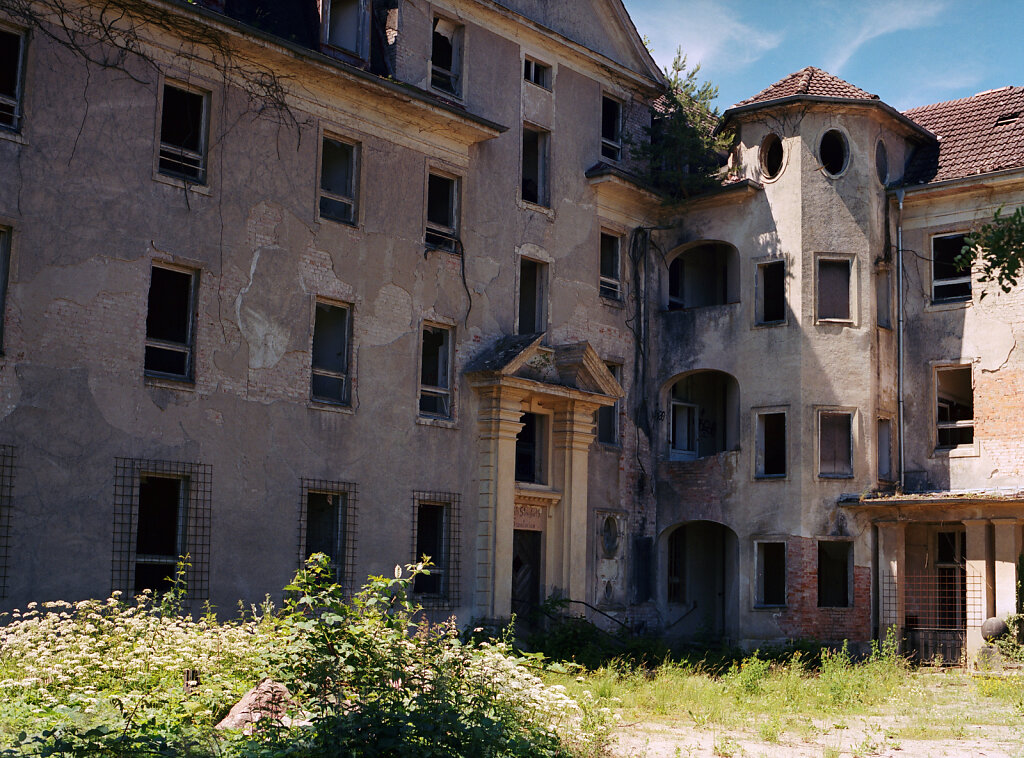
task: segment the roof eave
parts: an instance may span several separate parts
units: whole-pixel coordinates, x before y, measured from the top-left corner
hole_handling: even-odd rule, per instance
[[[964,189],[974,185],[982,185],[1002,181],[1012,181],[1018,178],[1024,181],[1024,166],[1010,168],[931,182],[896,185],[886,190],[891,197],[900,192],[907,194],[924,194],[951,189]]]

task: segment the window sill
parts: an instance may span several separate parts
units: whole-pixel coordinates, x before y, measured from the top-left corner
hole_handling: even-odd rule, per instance
[[[788,474],[755,474],[754,478],[756,482],[757,481],[784,481],[788,478]]]
[[[429,92],[448,101],[460,104],[464,104],[463,96],[459,93],[454,92],[432,85],[429,86]]]
[[[855,474],[851,473],[841,474],[823,474],[819,473],[818,478],[822,480],[838,480],[853,479]]]
[[[625,308],[625,303],[623,298],[621,297],[616,298],[601,294],[599,297],[602,305],[612,308],[621,310]]]
[[[145,385],[149,387],[154,387],[192,392],[196,389],[194,380],[185,378],[177,379],[166,376],[160,376],[148,374],[144,374]]]
[[[769,329],[773,328],[784,327],[788,325],[788,320],[785,319],[777,321],[772,321],[756,322],[753,326],[754,329]]]
[[[7,141],[22,145],[27,145],[28,143],[20,131],[16,131],[5,128],[0,128],[0,140]]]
[[[819,610],[842,611],[852,611],[856,610],[854,606],[850,605],[842,606],[826,606],[818,605],[814,606]]]
[[[980,451],[978,443],[976,440],[972,445],[962,445],[952,448],[936,448],[933,452],[930,458],[934,459],[949,458],[957,458],[980,457]]]
[[[852,327],[856,327],[856,322],[851,319],[844,319],[818,318],[815,323],[818,325],[829,326]]]
[[[969,297],[961,297],[961,298],[942,300],[934,300],[926,304],[923,309],[925,313],[938,312],[963,309],[971,306],[973,300]]]
[[[753,611],[773,611],[788,610],[788,604],[775,605],[763,604],[756,604],[756,602],[753,606]]]
[[[598,449],[602,449],[611,452],[621,453],[622,447],[620,442],[608,442],[597,440]]]
[[[519,198],[516,203],[521,210],[531,211],[544,216],[550,221],[554,221],[555,217],[555,211],[550,207],[537,204]]]
[[[208,184],[201,184],[170,176],[155,171],[153,175],[154,181],[196,194],[207,196],[212,195],[212,190]]]
[[[318,213],[316,217],[316,222],[323,224],[335,225],[353,230],[357,230],[361,227],[358,222],[350,221],[345,221],[321,215]]]
[[[327,412],[342,413],[340,414],[354,415],[355,409],[349,404],[334,403],[329,401],[325,401],[314,399],[308,400],[307,407],[313,409]]]
[[[459,428],[458,423],[456,420],[449,418],[445,418],[422,416],[417,416],[416,423],[420,425],[442,428],[455,429]]]

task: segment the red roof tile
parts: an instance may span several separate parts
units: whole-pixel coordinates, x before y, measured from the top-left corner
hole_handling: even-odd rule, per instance
[[[805,95],[815,97],[828,97],[861,100],[878,100],[878,96],[869,93],[829,73],[814,67],[806,67],[799,71],[792,73],[763,90],[759,93],[736,104],[733,108],[771,101],[793,96]]]
[[[1003,87],[966,98],[933,104],[905,111],[904,115],[938,136],[940,142],[922,146],[913,156],[907,168],[904,179],[905,184],[921,184],[961,178],[1007,169],[1024,167],[1024,87]]]

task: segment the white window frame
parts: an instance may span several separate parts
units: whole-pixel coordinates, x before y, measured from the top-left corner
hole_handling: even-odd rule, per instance
[[[186,342],[181,343],[150,337],[147,330],[145,334],[144,346],[186,354],[184,374],[174,374],[145,368],[145,349],[143,359],[144,376],[165,380],[193,383],[195,379],[195,365],[197,318],[200,273],[199,269],[188,268],[154,260],[150,262],[150,287],[147,293],[147,319],[150,311],[150,299],[152,287],[152,272],[156,268],[189,275],[191,279],[188,308],[189,316]]]
[[[190,185],[206,186],[208,182],[208,166],[210,115],[211,111],[211,92],[173,79],[164,79],[161,84],[157,123],[158,145],[156,165],[158,175]],[[202,110],[200,121],[199,150],[195,151],[163,141],[162,127],[165,104],[165,96],[167,86],[202,98]],[[186,161],[192,160],[199,175],[193,178],[181,172],[163,168],[160,163],[165,159],[187,165]]]
[[[542,62],[529,55],[524,56],[523,76],[524,81],[548,91],[552,90],[552,66]],[[542,81],[537,81],[538,77]]]
[[[934,448],[937,453],[956,451],[965,452],[973,452],[977,446],[976,423],[974,416],[974,379],[973,364],[967,363],[965,364],[957,364],[937,365],[933,367],[933,389],[934,397],[933,410],[935,422],[935,443]],[[940,421],[938,417],[938,410],[943,401],[939,396],[939,373],[954,371],[967,371],[970,377],[972,392],[972,418],[968,420],[952,421]],[[939,431],[943,429],[965,429],[969,427],[972,431],[972,443],[953,446],[940,446]]]
[[[360,160],[360,143],[340,137],[333,133],[324,131],[321,135],[318,165],[317,206],[317,219],[353,226],[359,226],[359,210],[358,199]],[[328,190],[323,187],[324,175],[323,155],[325,145],[328,141],[351,148],[350,186],[348,195],[340,194]],[[347,221],[330,215],[325,215],[322,211],[322,202],[324,198],[350,206],[351,220]]]
[[[931,302],[935,304],[963,302],[971,301],[972,296],[972,274],[969,268],[960,276],[941,279],[937,279],[935,273],[935,241],[939,239],[946,239],[954,237],[964,237],[967,233],[962,231],[932,235],[930,242],[931,249],[930,268],[932,287],[931,292]],[[968,295],[940,296],[935,292],[938,287],[944,287],[960,285],[968,283]]]
[[[454,364],[455,331],[453,326],[428,321],[422,324],[420,331],[419,349],[418,398],[417,404],[418,414],[422,418],[443,420],[448,421],[454,418],[453,370]],[[447,352],[444,379],[444,385],[425,385],[422,381],[422,376],[424,352],[424,337],[428,330],[435,331],[443,331],[447,333]],[[432,397],[441,398],[443,403],[444,411],[439,413],[424,411],[421,406],[423,397]]]
[[[623,297],[622,274],[622,236],[606,229],[602,229],[600,233],[599,266],[599,293],[601,297],[616,301],[621,301]],[[602,273],[603,268],[604,242],[605,237],[612,239],[615,243],[616,271],[616,277],[612,278]]]
[[[17,64],[17,69],[15,73],[15,90],[13,98],[5,95],[0,95],[0,110],[8,112],[12,123],[0,123],[0,130],[5,130],[17,133],[21,128],[23,113],[23,108],[26,54],[28,36],[25,31],[4,25],[0,25],[0,31],[19,37],[19,50]]]
[[[332,0],[321,0],[322,6],[321,11],[323,21],[321,25],[321,41],[329,50],[343,53],[362,60],[367,58],[370,27],[369,8],[366,0],[357,0],[359,17],[358,26],[356,33],[356,49],[352,49],[333,43],[330,37],[330,19]]]
[[[347,407],[351,406],[352,382],[351,359],[352,353],[353,309],[351,304],[316,298],[314,302],[313,322],[311,330],[310,355],[311,365],[310,397],[313,402],[322,403]],[[314,362],[314,347],[316,343],[316,314],[321,306],[328,308],[334,308],[346,311],[346,323],[344,371],[339,371],[323,367],[318,367]],[[313,388],[313,381],[316,376],[320,376],[341,380],[343,387],[343,398],[340,399],[317,395]]]
[[[457,253],[459,244],[459,225],[461,177],[447,172],[431,168],[428,172],[424,202],[425,243],[428,248]],[[452,182],[449,213],[450,225],[445,225],[429,220],[429,183],[432,175]],[[433,235],[435,240],[429,238]]]
[[[670,460],[696,460],[698,451],[699,421],[699,408],[697,404],[676,399],[670,395],[669,431],[668,436],[670,455]],[[691,447],[677,447],[677,441],[675,437],[675,417],[677,412],[688,414],[687,423]]]

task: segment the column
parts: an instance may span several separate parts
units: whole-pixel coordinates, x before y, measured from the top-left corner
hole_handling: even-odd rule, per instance
[[[1018,519],[993,519],[994,543],[994,615],[1003,618],[1016,612],[1017,604],[1017,561],[1021,554],[1020,525]]]
[[[880,596],[879,603],[879,635],[883,640],[891,628],[899,634],[903,627],[905,619],[905,593],[903,584],[906,564],[906,522],[878,522],[878,564],[875,568],[877,575],[877,585]]]
[[[981,635],[981,624],[994,613],[995,609],[990,562],[991,556],[989,540],[989,531],[990,523],[986,520],[964,520],[966,531],[966,543],[965,547],[967,592],[967,651],[973,655],[983,643]]]

